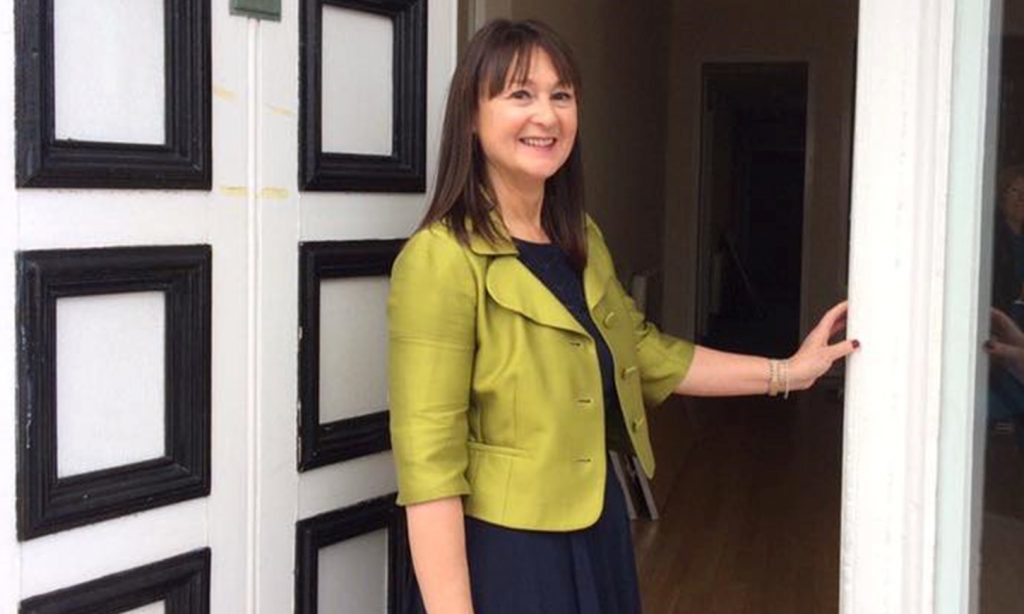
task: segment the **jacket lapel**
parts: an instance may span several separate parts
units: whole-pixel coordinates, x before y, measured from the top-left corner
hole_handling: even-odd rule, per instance
[[[521,314],[543,325],[559,328],[585,335],[585,331],[575,318],[538,278],[514,256],[499,256],[492,260],[486,274],[486,285],[487,291],[494,301],[503,307]]]
[[[501,236],[497,244],[491,244],[475,233],[470,233],[470,247],[475,253],[493,257],[487,271],[486,286],[488,293],[499,305],[522,314],[538,323],[579,333],[586,334],[582,326],[566,308],[534,274],[518,260],[518,251],[508,236],[497,212],[492,212],[492,218]],[[601,242],[601,238],[592,220],[587,215],[586,224],[588,239],[588,262],[584,270],[583,279],[584,291],[588,309],[592,311],[604,295],[614,272]]]
[[[601,239],[594,224],[588,215],[586,219],[588,249],[588,258],[583,277],[585,294],[588,308],[591,312],[605,294],[607,286],[615,274],[610,259],[608,259]]]

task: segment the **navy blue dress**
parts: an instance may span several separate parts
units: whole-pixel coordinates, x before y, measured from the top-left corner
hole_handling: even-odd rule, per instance
[[[467,555],[475,614],[638,614],[641,610],[633,547],[624,497],[609,463],[602,514],[594,525],[577,531],[551,532],[511,529],[469,517],[465,519]],[[608,443],[613,449],[628,450],[628,441],[615,389],[614,366],[611,353],[593,321],[586,306],[581,275],[573,267],[568,257],[557,245],[532,243],[516,239],[519,258],[560,300],[595,340],[603,383]],[[424,612],[419,595],[413,600],[416,612]]]

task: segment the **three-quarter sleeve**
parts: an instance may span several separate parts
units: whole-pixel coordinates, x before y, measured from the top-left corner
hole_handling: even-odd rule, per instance
[[[625,294],[625,299],[636,341],[636,351],[644,401],[646,407],[655,407],[663,403],[685,376],[692,362],[694,347],[693,343],[672,336],[659,331],[657,327],[649,322],[636,307],[633,299]]]
[[[475,345],[476,288],[466,254],[454,238],[435,228],[417,232],[406,244],[393,265],[388,303],[390,428],[398,482],[398,504],[406,505],[470,493],[465,473],[468,462],[468,411]]]

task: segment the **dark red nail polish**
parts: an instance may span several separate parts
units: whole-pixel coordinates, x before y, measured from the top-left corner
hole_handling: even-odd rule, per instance
[[[859,348],[861,344],[860,344],[859,340],[854,340],[853,339],[852,344],[855,350]]]
[[[983,345],[986,350],[991,350],[994,348],[994,344],[990,340],[986,340]]]

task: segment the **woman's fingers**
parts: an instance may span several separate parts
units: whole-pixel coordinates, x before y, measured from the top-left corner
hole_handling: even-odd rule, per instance
[[[832,345],[828,347],[831,362],[844,358],[860,348],[860,342],[855,339],[851,340],[846,340]]]
[[[848,301],[842,301],[828,310],[808,335],[806,340],[821,345],[826,345],[829,339],[837,333],[842,328],[836,328],[840,323],[844,328],[848,305]]]
[[[834,337],[846,329],[846,317],[848,305],[847,301],[843,301],[827,311],[821,317],[817,324],[804,341],[804,345],[823,347],[828,345],[828,340]]]
[[[1006,313],[999,309],[995,308],[991,308],[991,325],[994,331],[998,330],[999,332],[1004,333],[1012,329],[1013,323],[1010,317]]]
[[[1001,342],[997,340],[990,340],[985,343],[985,349],[992,358],[1001,363],[1010,362],[1014,360],[1021,360],[1023,350],[1018,346]]]
[[[829,333],[829,339],[833,338],[838,334],[846,329],[847,321],[845,317],[840,319],[833,323],[831,329]]]
[[[848,308],[848,301],[842,301],[828,310],[821,320],[819,325],[822,326],[826,330],[830,330],[835,322],[845,318]]]
[[[834,306],[826,313],[825,318],[830,320],[834,320],[844,316],[848,310],[848,301],[844,300]]]
[[[1007,313],[995,308],[991,308],[991,325],[993,334],[1018,345],[1024,345],[1024,334],[1013,319]]]
[[[834,362],[846,357],[858,349],[860,345],[859,341],[854,339],[843,340],[833,344],[828,343],[831,338],[845,330],[847,322],[848,302],[842,301],[829,309],[814,328],[807,336],[797,353],[792,359],[794,363],[799,363],[799,370],[805,378],[804,383],[809,386],[828,370]]]

